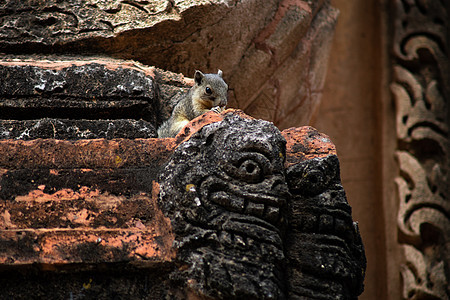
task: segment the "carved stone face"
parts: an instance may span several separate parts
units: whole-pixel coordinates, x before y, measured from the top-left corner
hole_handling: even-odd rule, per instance
[[[233,121],[239,120],[241,124],[230,128],[232,130],[216,130],[222,124],[205,128],[206,143],[211,142],[208,154],[212,164],[216,166],[214,174],[204,179],[201,185],[202,200],[208,203],[213,203],[222,207],[229,211],[242,215],[256,217],[276,226],[283,222],[282,209],[286,207],[288,191],[283,172],[284,150],[285,139],[277,132],[273,130],[273,125],[261,126],[261,121],[238,119]]]
[[[273,299],[282,297],[284,288],[282,274],[284,259],[282,236],[284,232],[286,211],[289,194],[284,172],[285,141],[278,130],[270,123],[265,121],[244,119],[232,115],[222,121],[205,126],[188,141],[180,145],[161,176],[161,194],[160,205],[168,212],[177,237],[178,255],[183,262],[188,264],[183,273],[189,279],[188,286],[208,296],[224,298],[235,296]]]
[[[178,290],[188,287],[186,293],[192,292],[216,299],[250,298],[255,299],[288,299],[321,297],[325,299],[353,299],[362,292],[365,267],[364,249],[356,223],[352,221],[351,212],[340,179],[338,158],[333,154],[313,156],[285,164],[286,150],[286,140],[272,123],[227,114],[223,120],[203,127],[177,148],[160,176],[159,204],[163,212],[170,218],[175,235],[178,270],[172,273]],[[317,131],[305,129],[312,143],[322,140]],[[307,147],[297,144],[289,147],[289,153],[307,151]]]
[[[355,299],[363,290],[363,283],[366,265],[364,249],[357,224],[352,220],[351,209],[347,202],[344,190],[340,181],[338,157],[334,155],[307,160],[287,168],[286,176],[292,196],[290,209],[288,218],[290,222],[288,232],[284,244],[290,267],[288,271],[289,285],[289,298],[295,299],[299,297],[331,299]]]

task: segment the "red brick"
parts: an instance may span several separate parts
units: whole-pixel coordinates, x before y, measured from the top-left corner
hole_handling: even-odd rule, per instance
[[[287,142],[286,149],[286,161],[285,166],[287,167],[301,162],[307,160],[319,157],[324,157],[330,155],[336,155],[336,148],[328,136],[319,132],[315,128],[308,126],[286,129],[282,131],[282,134],[285,138]]]

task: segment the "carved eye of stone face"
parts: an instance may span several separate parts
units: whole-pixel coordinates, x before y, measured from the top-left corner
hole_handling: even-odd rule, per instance
[[[239,167],[239,172],[246,177],[251,178],[251,181],[258,180],[260,177],[261,173],[261,169],[258,164],[254,161],[250,160],[245,160]]]
[[[292,168],[287,169],[287,173],[288,181],[291,189],[296,191],[301,194],[310,196],[318,194],[324,191],[330,183],[336,176],[337,172],[334,166],[337,165],[337,157],[333,156],[324,158],[320,158],[302,163],[298,164]]]
[[[264,178],[264,170],[263,166],[265,158],[261,155],[253,155],[249,156],[246,156],[237,161],[235,165],[236,169],[236,174],[240,179],[245,181],[249,183],[256,183],[262,181]]]

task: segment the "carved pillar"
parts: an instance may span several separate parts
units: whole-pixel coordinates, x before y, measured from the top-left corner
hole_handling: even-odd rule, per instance
[[[397,140],[397,156],[400,172],[396,180],[399,200],[398,219],[398,241],[404,249],[405,262],[400,269],[403,282],[403,298],[408,299],[448,299],[450,295],[450,234],[449,163],[449,101],[450,97],[449,64],[449,6],[448,1],[404,1],[396,0],[394,4],[395,18],[394,16],[393,65],[393,81],[391,88],[396,106]]]

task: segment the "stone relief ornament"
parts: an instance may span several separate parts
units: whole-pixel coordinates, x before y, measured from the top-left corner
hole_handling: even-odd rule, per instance
[[[177,253],[177,270],[171,274],[171,281],[176,288],[171,294],[177,299],[193,294],[219,299],[295,299],[304,297],[326,299],[355,299],[362,292],[365,267],[364,250],[356,223],[352,221],[350,208],[340,181],[338,160],[335,155],[306,159],[302,162],[285,165],[286,151],[286,139],[271,122],[246,118],[235,114],[227,114],[222,121],[206,125],[178,146],[160,176],[159,205],[171,221],[175,235],[175,245]],[[312,139],[319,136],[319,132],[311,130]],[[304,149],[298,143],[291,148]]]
[[[290,299],[296,299],[301,296],[310,299],[356,299],[363,290],[366,262],[365,254],[357,223],[352,221],[351,208],[348,204],[344,190],[340,181],[339,162],[336,155],[327,155],[329,156],[311,159],[289,167],[286,171],[291,194],[290,225],[286,241],[287,255],[289,257]]]
[[[399,0],[394,2],[395,13],[393,50],[394,57],[393,78],[391,88],[396,106],[397,148],[397,156],[400,172],[396,180],[399,200],[398,220],[398,239],[404,250],[405,262],[400,269],[403,280],[403,298],[408,299],[449,299],[450,257],[449,243],[450,239],[449,164],[449,93],[450,89],[449,72],[449,58],[448,5],[443,1],[427,1]]]
[[[206,126],[177,148],[160,177],[160,205],[170,218],[175,232],[179,259],[183,264],[179,266],[179,271],[172,279],[185,278],[187,287],[213,298],[223,299],[248,297],[263,299],[274,299],[283,298],[284,284],[283,271],[285,264],[283,241],[286,225],[287,201],[289,197],[289,192],[283,171],[283,160],[285,153],[285,141],[278,130],[270,122],[241,119],[236,116]]]

